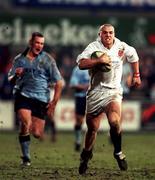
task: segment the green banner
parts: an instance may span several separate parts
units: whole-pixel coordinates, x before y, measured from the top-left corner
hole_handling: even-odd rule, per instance
[[[94,16],[78,17],[41,17],[35,16],[31,17],[27,16],[12,16],[0,15],[0,44],[5,44],[18,45],[27,43],[32,32],[37,31],[43,33],[46,39],[46,44],[52,46],[58,45],[63,46],[67,46],[71,45],[76,46],[85,46],[90,42],[96,39],[98,32],[99,26],[105,23],[110,23],[114,25],[116,30],[116,37],[136,47],[144,47],[148,46],[155,45],[155,24],[154,22],[155,18],[137,17],[98,17]]]

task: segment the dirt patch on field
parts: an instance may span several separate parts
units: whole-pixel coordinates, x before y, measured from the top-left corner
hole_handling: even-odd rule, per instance
[[[0,179],[11,180],[52,180],[79,180],[83,179],[88,180],[117,180],[140,180],[144,179],[149,180],[154,180],[155,178],[155,169],[135,169],[124,172],[118,170],[106,169],[97,169],[93,168],[88,170],[86,174],[82,176],[78,174],[78,169],[74,168],[55,168],[45,167],[47,168],[41,167],[43,168],[30,167],[22,168],[17,166],[17,167],[11,165],[7,165],[5,166],[1,166],[0,169]]]

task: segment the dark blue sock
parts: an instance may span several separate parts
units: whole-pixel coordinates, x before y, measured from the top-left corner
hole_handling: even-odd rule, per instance
[[[77,144],[81,144],[81,132],[82,134],[81,129],[81,125],[76,125],[75,128],[75,141]]]
[[[30,159],[29,144],[30,146],[30,135],[19,135],[19,140],[22,152],[24,158],[25,157],[29,159]]]

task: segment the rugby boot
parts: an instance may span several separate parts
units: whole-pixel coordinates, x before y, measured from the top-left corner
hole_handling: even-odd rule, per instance
[[[21,157],[22,161],[21,165],[24,166],[30,166],[31,164],[31,162],[29,158],[27,157]]]
[[[114,153],[114,157],[117,161],[118,165],[120,169],[120,170],[125,171],[126,171],[128,167],[126,159],[126,156],[122,153],[118,154],[119,155],[115,154]]]
[[[81,175],[86,173],[86,171],[88,168],[88,162],[91,158],[92,159],[93,156],[92,151],[93,150],[87,151],[83,149],[83,150],[80,156],[80,163],[79,170],[79,174],[81,174]]]

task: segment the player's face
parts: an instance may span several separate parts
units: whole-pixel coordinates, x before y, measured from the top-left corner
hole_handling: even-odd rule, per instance
[[[31,46],[31,50],[32,52],[35,56],[39,54],[42,50],[44,46],[44,37],[40,37],[36,36],[32,42]]]
[[[102,42],[105,47],[109,48],[113,45],[114,41],[115,34],[114,29],[114,27],[112,26],[106,26],[104,27],[103,27],[100,35],[101,39]]]

